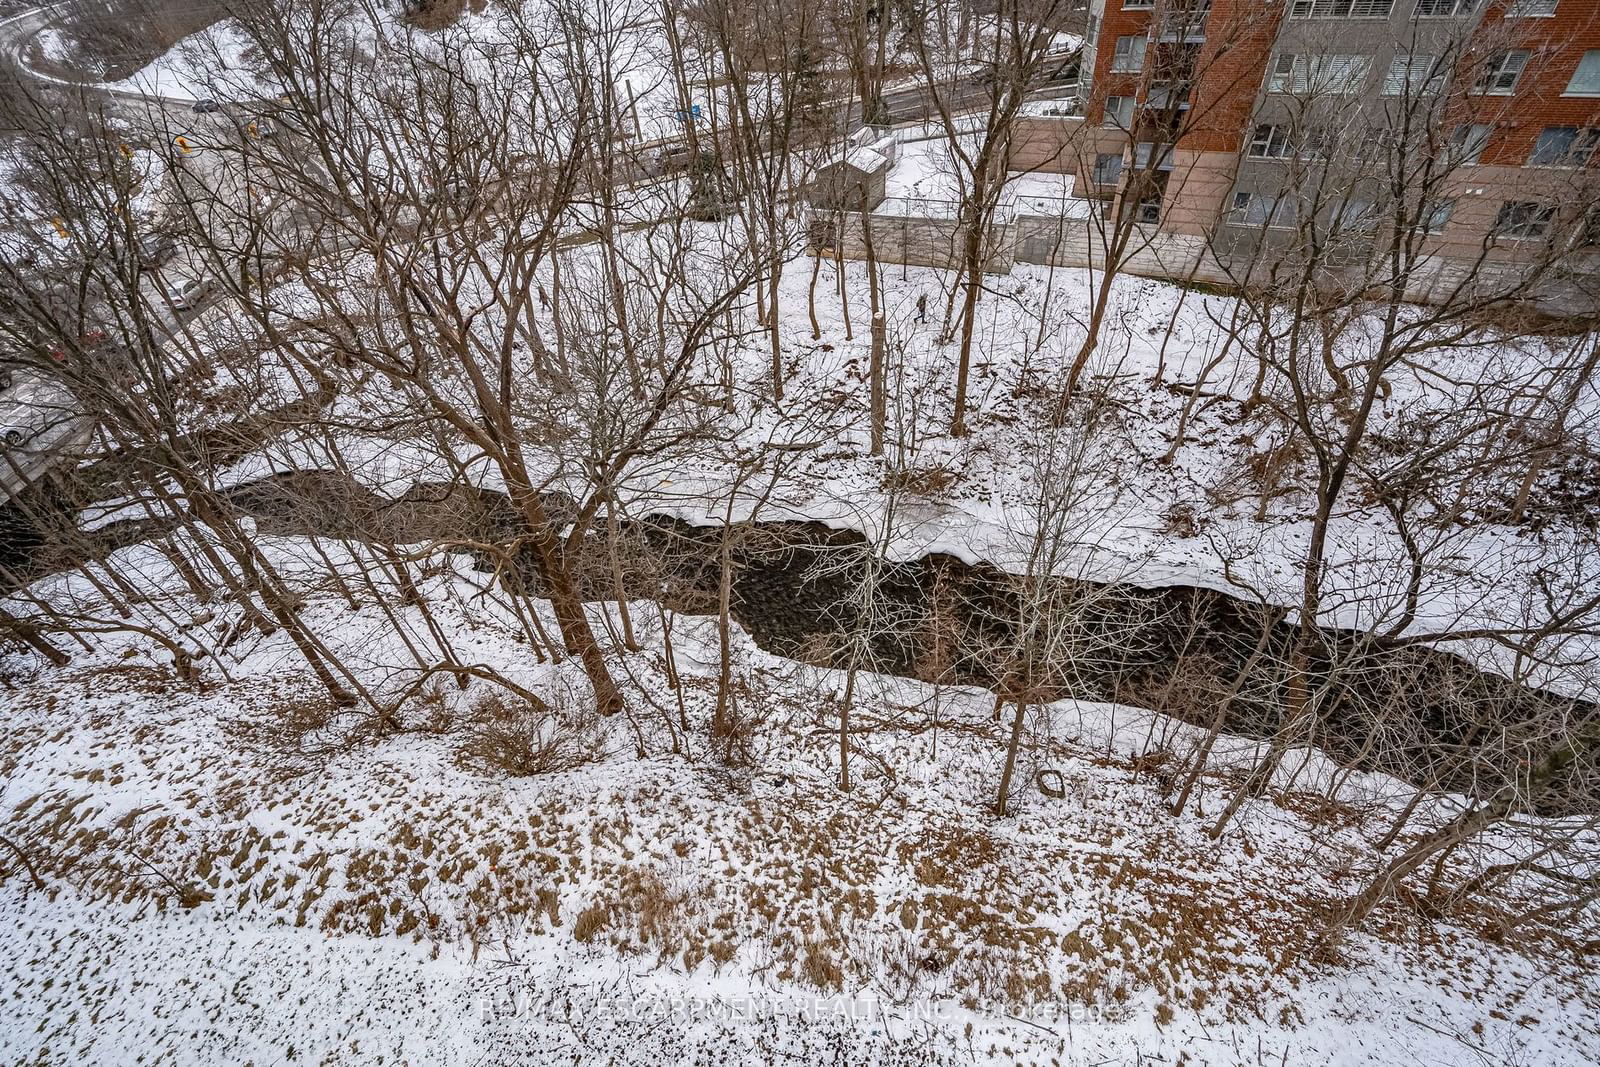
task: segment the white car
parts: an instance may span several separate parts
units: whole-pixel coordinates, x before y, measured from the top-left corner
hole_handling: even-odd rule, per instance
[[[46,453],[74,435],[83,418],[80,407],[72,393],[60,382],[27,369],[6,370],[10,385],[0,394],[0,449],[9,459],[20,460]]]
[[[695,154],[688,142],[677,142],[658,148],[650,158],[648,173],[654,177],[689,170],[695,164]]]
[[[189,311],[199,306],[215,287],[214,282],[206,276],[183,281],[169,289],[167,295],[175,311],[182,312]]]
[[[30,369],[13,368],[11,387],[0,394],[0,502],[26,491],[57,466],[78,464],[92,436],[96,422],[85,414],[75,396],[60,382]]]

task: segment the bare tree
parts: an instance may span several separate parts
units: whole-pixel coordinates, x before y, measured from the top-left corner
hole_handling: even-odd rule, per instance
[[[959,344],[951,434],[966,435],[967,392],[976,317],[984,270],[997,245],[996,218],[1011,176],[1017,121],[1027,92],[1061,48],[1058,39],[1075,7],[1066,0],[1044,0],[1040,2],[1003,4],[974,32],[963,5],[953,19],[948,5],[925,3],[912,8],[907,17],[908,44],[918,63],[919,74],[951,156],[959,193],[958,235],[962,301],[959,316]],[[971,86],[960,73],[972,59],[981,64],[981,95],[976,115],[965,111]]]

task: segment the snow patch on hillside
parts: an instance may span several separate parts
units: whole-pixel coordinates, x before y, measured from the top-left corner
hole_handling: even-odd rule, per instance
[[[844,676],[773,658],[734,632],[738,700],[755,721],[751,762],[727,764],[708,730],[718,651],[710,619],[670,618],[681,690],[665,674],[662,629],[649,604],[631,611],[644,651],[619,660],[642,694],[628,716],[601,723],[600,762],[535,777],[510,777],[472,758],[473,709],[491,690],[485,682],[424,692],[387,729],[318,700],[284,636],[249,638],[222,656],[231,680],[189,690],[159,669],[159,652],[136,637],[113,638],[59,672],[10,656],[0,829],[33,856],[43,888],[18,866],[0,883],[0,972],[14,999],[0,1031],[0,1058],[23,1063],[45,1055],[101,1064],[319,1061],[544,1064],[631,1062],[1036,1064],[1189,1057],[1202,1062],[1344,1064],[1450,1061],[1464,1041],[1528,1063],[1583,1065],[1600,1057],[1600,1039],[1582,1022],[1600,1007],[1600,982],[1556,953],[1536,960],[1446,920],[1421,933],[1400,907],[1330,964],[1306,955],[1320,907],[1351,890],[1372,858],[1366,836],[1407,793],[1400,783],[1355,775],[1339,810],[1296,797],[1251,803],[1221,842],[1204,836],[1205,819],[1231,791],[1221,770],[1250,744],[1228,740],[1193,813],[1170,817],[1152,779],[1127,759],[1178,727],[1140,710],[1066,701],[1030,714],[1022,783],[1046,767],[1062,776],[1062,798],[1021,786],[1005,819],[987,815],[1003,750],[989,694],[869,674],[858,677],[853,792],[839,792],[833,712]],[[423,590],[460,654],[551,696],[561,714],[581,714],[583,685],[573,665],[535,662],[506,617],[473,593],[479,578],[459,558]],[[371,609],[355,612],[324,594],[305,610],[367,684],[382,687],[405,656]],[[307,541],[262,539],[277,566],[292,575]],[[80,577],[38,589],[86,605],[94,595]],[[160,569],[159,553],[133,547],[125,565]]]

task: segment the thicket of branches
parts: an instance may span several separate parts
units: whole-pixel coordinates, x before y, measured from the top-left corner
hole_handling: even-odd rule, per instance
[[[7,116],[16,186],[0,264],[0,325],[15,369],[65,384],[93,438],[77,476],[19,499],[39,545],[5,564],[4,634],[59,666],[106,634],[138,634],[164,649],[176,677],[193,686],[229,676],[229,649],[282,633],[332,702],[396,730],[440,680],[505,691],[481,716],[486,748],[523,767],[591,751],[550,742],[548,702],[485,662],[436,616],[440,602],[466,595],[515,630],[533,658],[578,661],[598,713],[659,717],[675,748],[699,729],[717,760],[750,759],[761,718],[735,677],[732,633],[737,562],[761,550],[757,526],[796,460],[862,425],[882,462],[884,502],[861,520],[868,544],[823,560],[815,579],[848,584],[817,658],[846,672],[834,723],[840,788],[858,780],[858,675],[888,665],[939,682],[973,677],[962,661],[983,660],[999,725],[993,810],[1006,813],[1048,700],[1125,672],[1157,634],[1181,634],[1158,706],[1196,729],[1152,737],[1175,814],[1192,809],[1210,778],[1228,794],[1210,824],[1220,836],[1255,795],[1296,784],[1300,754],[1360,722],[1360,762],[1411,783],[1377,842],[1384,863],[1335,923],[1355,923],[1420,871],[1435,903],[1541,876],[1557,916],[1587,907],[1596,889],[1580,844],[1592,830],[1600,746],[1589,652],[1600,622],[1600,563],[1587,536],[1549,553],[1519,611],[1440,617],[1426,593],[1482,521],[1528,519],[1544,478],[1578,436],[1599,353],[1587,318],[1553,327],[1520,309],[1574,262],[1570,241],[1528,244],[1522,271],[1499,272],[1488,252],[1430,306],[1407,302],[1425,257],[1421,225],[1461,164],[1449,145],[1462,103],[1455,91],[1402,93],[1353,120],[1308,90],[1290,122],[1318,146],[1290,168],[1299,221],[1259,247],[1176,425],[1169,461],[1225,363],[1254,370],[1242,417],[1257,442],[1238,500],[1293,500],[1309,520],[1293,590],[1251,572],[1253,545],[1218,541],[1218,559],[1246,598],[1230,628],[1075,578],[1109,512],[1100,475],[1118,447],[1116,377],[1104,352],[1114,280],[1148,236],[1138,217],[1159,153],[1095,219],[1104,254],[1048,395],[1024,505],[1009,512],[1019,562],[1004,595],[977,604],[907,599],[892,582],[891,550],[909,536],[906,500],[936,494],[944,478],[927,445],[941,426],[963,436],[985,263],[1025,94],[1080,11],[1059,3],[1001,4],[989,13],[938,3],[503,5],[444,19],[433,4],[403,14],[346,3],[233,5],[253,69],[227,72],[257,101],[194,126],[159,107],[139,116],[93,95],[20,93]],[[786,392],[796,349],[780,280],[806,246],[801,191],[859,117],[882,118],[893,79],[918,86],[959,170],[961,237],[944,297],[949,375],[924,382],[882,300],[882,263],[866,263],[873,332],[868,404],[846,413]],[[683,559],[653,557],[633,534],[652,487],[710,455],[732,475],[696,503],[721,523],[700,606],[718,616],[721,663],[713,713],[705,724],[629,685],[626,656],[640,647],[637,604],[682,597]],[[708,92],[718,103],[686,130],[693,165],[663,174],[617,71],[638,68],[639,25],[659,24],[659,69],[685,114]],[[1491,652],[1500,673],[1531,686],[1561,683],[1565,697],[1499,708],[1476,687],[1407,688],[1405,650],[1441,644]],[[1396,374],[1426,374],[1492,347],[1552,354],[1516,375],[1449,390],[1398,428],[1373,416]],[[1357,501],[1386,515],[1402,557],[1358,569],[1336,564],[1330,539]],[[1581,817],[1518,855],[1451,867],[1490,831],[1552,806]],[[199,316],[150,281],[151,235],[169,236],[217,291]],[[266,504],[235,489],[229,471],[258,451],[286,468],[335,474]],[[115,536],[80,528],[73,504],[109,501],[165,563],[110,552]],[[358,665],[345,620],[318,607],[331,596],[406,656],[377,674]],[[377,443],[417,485],[397,501],[361,491],[352,475]],[[1236,783],[1215,776],[1211,756],[1225,732],[1264,738]],[[1588,167],[1573,170],[1560,198],[1584,217],[1597,196]],[[1479,784],[1443,818],[1422,797],[1477,776]],[[305,535],[291,551],[260,534],[267,518]],[[28,580],[49,569],[69,572],[82,597]],[[974,121],[964,104],[974,61],[987,89]],[[1204,115],[1174,109],[1164,129],[1176,141]],[[910,633],[915,654],[885,663],[886,640]],[[1454,63],[1470,71],[1485,43],[1464,37]],[[542,708],[536,730],[506,725],[517,707]],[[1337,798],[1349,771],[1306,786]]]

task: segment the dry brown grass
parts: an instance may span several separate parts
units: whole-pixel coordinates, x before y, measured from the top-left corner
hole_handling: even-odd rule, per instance
[[[843,988],[843,972],[832,947],[818,940],[808,939],[803,943],[800,957],[801,977],[808,983],[825,992],[836,992]]]
[[[476,700],[469,711],[467,738],[458,755],[465,766],[481,771],[497,770],[515,777],[522,777],[570,771],[604,758],[603,739],[596,716],[569,709],[558,709],[538,700],[519,700],[496,690]]]
[[[1213,880],[1200,875],[1215,859],[1163,817],[1138,821],[1137,799],[1155,790],[1126,785],[1130,768],[1149,784],[1164,770],[1159,752],[1137,762],[1105,759],[1110,773],[1083,780],[1114,782],[1132,808],[1085,819],[1081,804],[1062,804],[1048,834],[1020,840],[993,824],[943,809],[933,818],[879,816],[827,789],[783,793],[694,791],[698,771],[677,778],[664,766],[624,785],[585,774],[569,780],[437,790],[399,770],[376,765],[368,794],[320,793],[310,777],[276,783],[242,757],[216,789],[126,811],[114,787],[138,730],[105,731],[107,759],[62,775],[62,787],[22,801],[7,813],[0,830],[37,853],[46,879],[66,878],[85,895],[184,903],[131,855],[150,857],[177,883],[212,895],[216,910],[269,909],[290,922],[335,933],[488,942],[509,930],[541,928],[644,964],[688,968],[745,963],[825,992],[872,984],[897,997],[956,994],[991,1003],[1154,1004],[1239,1018],[1326,962],[1306,959],[1307,933],[1320,927],[1302,888],[1268,880],[1283,869],[1269,848],[1235,877]],[[243,815],[265,807],[300,831],[299,839],[262,834]],[[1284,805],[1315,826],[1339,826],[1347,815],[1289,797]],[[492,722],[540,710],[501,700],[468,713]],[[1388,910],[1397,943],[1421,925],[1400,906]],[[36,729],[12,735],[23,753],[50,741]],[[775,701],[766,705],[799,721],[807,711]],[[217,799],[237,791],[239,804],[225,809]],[[1069,931],[1058,924],[1071,915],[1087,917]]]
[[[486,0],[408,0],[403,9],[405,20],[418,29],[430,32],[437,32],[455,24],[466,11],[480,13],[486,9]]]
[[[882,488],[888,491],[898,491],[921,497],[936,498],[943,496],[957,481],[957,473],[945,464],[923,464],[905,468],[886,468],[881,480]]]
[[[1183,501],[1177,501],[1170,505],[1163,514],[1163,524],[1161,532],[1181,538],[1188,539],[1197,537],[1201,531],[1202,519],[1193,504]]]
[[[600,904],[593,904],[579,912],[573,927],[573,938],[582,943],[589,943],[610,924],[609,909]]]
[[[621,904],[631,918],[640,942],[666,949],[680,941],[683,933],[683,915],[687,901],[686,894],[670,887],[658,872],[651,868],[635,868],[623,871]]]

